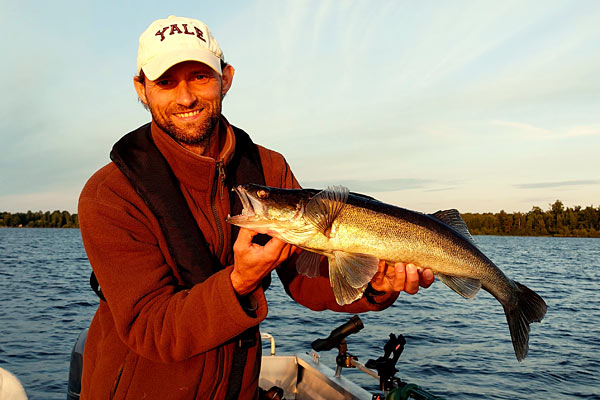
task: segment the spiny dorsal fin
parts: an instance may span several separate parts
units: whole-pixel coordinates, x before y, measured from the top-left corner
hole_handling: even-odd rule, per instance
[[[329,236],[332,224],[346,204],[349,192],[347,187],[342,186],[331,186],[313,196],[306,206],[305,213],[305,218],[312,224],[318,228],[318,230],[326,236]]]
[[[445,284],[460,295],[466,298],[474,298],[476,294],[477,294],[481,287],[481,281],[477,279],[464,277],[459,277],[441,274],[436,274],[437,277]]]
[[[352,287],[347,281],[339,265],[338,265],[334,256],[328,256],[329,264],[329,276],[330,282],[336,301],[340,305],[344,305],[352,303],[362,297],[367,286],[366,283],[363,287],[357,288]]]
[[[459,211],[455,209],[451,209],[447,210],[442,210],[430,215],[445,223],[453,228],[472,242],[474,242],[474,240],[470,233],[466,224],[460,215]]]
[[[316,277],[320,275],[320,271],[321,255],[307,250],[305,250],[300,253],[296,262],[296,268],[299,274],[312,278]]]

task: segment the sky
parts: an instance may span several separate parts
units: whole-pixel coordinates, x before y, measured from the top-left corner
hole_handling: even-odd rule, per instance
[[[108,162],[111,146],[126,133],[149,121],[150,116],[137,100],[131,79],[135,75],[138,37],[153,20],[173,15],[199,18],[207,24],[236,72],[232,87],[224,101],[223,113],[232,124],[249,132],[255,142],[283,154],[303,187],[321,188],[337,184],[405,208],[425,212],[454,208],[464,212],[526,212],[537,206],[545,210],[558,199],[566,206],[600,206],[600,0],[481,1],[289,0],[199,2],[129,1],[0,1],[0,22],[2,29],[0,75],[0,211],[77,210],[78,195],[89,176]]]

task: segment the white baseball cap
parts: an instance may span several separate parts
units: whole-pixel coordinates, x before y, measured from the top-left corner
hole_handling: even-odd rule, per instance
[[[173,65],[186,61],[197,61],[207,65],[221,75],[221,62],[224,58],[223,53],[219,47],[217,40],[211,34],[208,27],[203,22],[196,19],[182,17],[170,16],[166,19],[160,19],[153,22],[140,36],[137,60],[137,66],[138,74],[143,70],[146,77],[152,81],[158,78]]]

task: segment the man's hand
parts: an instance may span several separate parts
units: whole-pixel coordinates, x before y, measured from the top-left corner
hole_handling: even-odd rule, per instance
[[[264,247],[252,242],[252,238],[258,234],[256,232],[241,228],[236,241],[233,246],[234,256],[234,268],[230,276],[234,290],[240,295],[247,295],[255,289],[265,276],[291,255],[295,247],[273,237]]]
[[[418,292],[420,286],[427,289],[434,281],[434,276],[431,270],[427,268],[419,271],[416,266],[412,264],[397,263],[394,265],[389,265],[384,261],[379,261],[378,270],[374,276],[370,283],[374,290],[386,292],[393,292],[404,291],[410,294],[414,294]]]

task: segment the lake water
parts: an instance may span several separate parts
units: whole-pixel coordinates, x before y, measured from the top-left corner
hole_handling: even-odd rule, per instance
[[[522,364],[516,361],[502,307],[484,290],[473,300],[463,299],[439,282],[413,296],[402,294],[393,306],[383,312],[360,315],[366,328],[348,338],[348,350],[363,362],[383,354],[382,348],[391,333],[404,334],[408,342],[397,366],[401,379],[419,385],[436,394],[455,399],[600,399],[600,239],[489,237],[475,237],[482,250],[508,275],[538,292],[548,303],[548,313],[541,324],[532,324],[529,356]],[[80,238],[79,229],[0,229],[0,366],[11,371],[21,379],[30,399],[65,399],[71,349],[80,331],[89,324],[98,302],[88,285],[90,269]],[[278,354],[309,351],[312,340],[327,336],[331,330],[349,319],[351,315],[307,310],[290,300],[274,274],[273,285],[267,293],[270,310],[261,330],[276,336]],[[357,370],[344,370],[343,374],[370,390],[377,390],[377,381]],[[322,362],[333,366],[336,353],[322,353]]]

